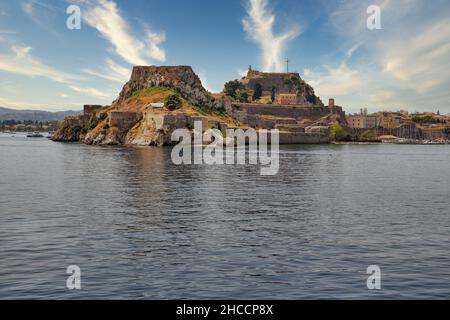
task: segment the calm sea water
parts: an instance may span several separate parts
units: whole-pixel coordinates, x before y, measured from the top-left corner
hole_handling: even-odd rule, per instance
[[[259,176],[259,166],[174,166],[170,160],[170,149],[101,147],[56,143],[41,139],[34,140],[0,134],[0,298],[55,298],[59,299],[110,298],[163,299],[288,299],[347,298],[353,299],[450,298],[450,146],[343,145],[282,146],[280,152],[280,170],[278,176]],[[366,286],[367,266],[377,264],[382,271],[382,291],[369,291]],[[66,290],[66,269],[70,264],[81,267],[81,291]]]

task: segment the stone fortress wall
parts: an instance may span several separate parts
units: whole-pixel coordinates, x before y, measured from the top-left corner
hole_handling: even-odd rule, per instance
[[[250,104],[240,103],[242,104],[233,104],[229,103],[225,106],[227,113],[242,123],[252,127],[262,127],[270,129],[274,128],[278,124],[295,124],[304,119],[315,121],[332,114],[340,115],[345,119],[345,114],[340,106],[329,107],[321,106],[314,106],[310,107],[286,105],[272,105]]]

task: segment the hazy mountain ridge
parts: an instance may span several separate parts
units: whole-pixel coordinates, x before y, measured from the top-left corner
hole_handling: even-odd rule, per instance
[[[65,117],[69,116],[78,115],[82,113],[82,111],[73,111],[73,110],[53,112],[38,110],[24,110],[12,109],[0,107],[0,121],[10,120],[21,121],[50,121],[54,120],[63,121]]]

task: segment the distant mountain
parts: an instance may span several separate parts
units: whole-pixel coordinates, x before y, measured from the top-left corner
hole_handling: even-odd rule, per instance
[[[12,109],[0,107],[0,121],[10,120],[21,121],[43,121],[41,122],[56,120],[62,121],[67,116],[79,115],[83,111],[71,111],[73,110],[68,111],[52,112],[36,110],[22,110]]]

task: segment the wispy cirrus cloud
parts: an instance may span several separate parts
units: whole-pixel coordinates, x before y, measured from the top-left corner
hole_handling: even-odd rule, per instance
[[[17,108],[21,109],[24,108],[48,108],[49,104],[42,103],[38,103],[26,101],[11,99],[0,97],[0,105],[4,107]]]
[[[50,66],[34,56],[32,55],[32,46],[26,46],[12,45],[10,48],[10,52],[6,54],[0,54],[0,71],[3,71],[27,76],[34,77],[43,77],[61,83],[69,83],[82,79],[75,75],[61,71]]]
[[[448,2],[441,0],[436,0],[431,7],[426,2],[417,0],[349,0],[334,4],[325,3],[330,7],[328,12],[330,24],[335,34],[339,37],[342,47],[347,49],[342,60],[305,71],[305,77],[315,88],[319,95],[337,98],[343,105],[352,111],[366,106],[377,111],[380,107],[391,108],[402,108],[412,110],[433,110],[448,104],[450,96],[446,88],[450,87],[450,46],[450,20],[448,20],[449,9]],[[373,4],[379,5],[381,9],[382,30],[367,30],[366,21],[368,16],[366,12],[367,7]],[[358,59],[353,59],[354,52],[361,52]]]
[[[96,97],[102,99],[114,98],[114,92],[109,92],[101,91],[95,88],[91,87],[82,87],[74,85],[69,85],[69,88],[79,93]]]
[[[279,34],[275,34],[274,30],[275,20],[275,16],[268,7],[268,0],[248,0],[246,7],[247,15],[242,21],[244,29],[248,37],[260,46],[263,63],[262,67],[266,71],[283,71],[283,61],[285,57],[284,55],[288,42],[294,39],[300,35],[300,28],[295,25],[289,27],[289,30]]]
[[[26,15],[30,19],[36,24],[50,33],[57,35],[57,33],[53,27],[48,23],[55,18],[57,10],[50,4],[39,0],[27,0],[21,2],[20,5],[22,10]]]
[[[128,81],[130,77],[131,73],[131,69],[130,69],[118,64],[110,58],[105,58],[105,66],[102,70],[84,69],[83,71],[88,74],[111,81],[117,82],[122,84]]]
[[[113,47],[115,53],[129,63],[135,65],[149,65],[156,61],[163,62],[167,59],[165,51],[160,45],[166,41],[165,34],[152,31],[148,25],[144,27],[139,38],[134,36],[129,25],[122,15],[116,3],[111,0],[101,0],[95,1],[87,0],[77,1],[85,5],[82,16],[83,20],[90,26],[96,29]]]

